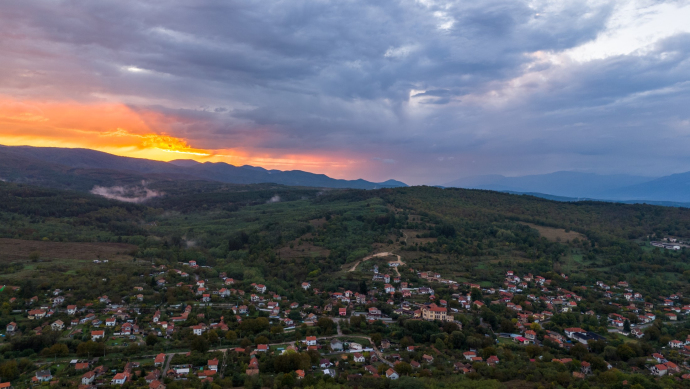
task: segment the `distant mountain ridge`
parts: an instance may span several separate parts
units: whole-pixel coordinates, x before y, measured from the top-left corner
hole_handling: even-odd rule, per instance
[[[236,166],[224,163],[199,162],[187,160],[178,160],[166,162],[135,158],[123,157],[88,149],[75,149],[44,147],[16,146],[0,146],[0,178],[10,181],[81,190],[90,190],[93,185],[105,185],[108,181],[154,179],[197,179],[238,184],[274,183],[283,185],[334,188],[371,189],[402,187],[407,185],[399,181],[391,180],[380,183],[370,182],[362,179],[354,180],[335,179],[322,174],[318,174],[297,170],[288,171],[272,170],[251,166]]]
[[[512,177],[507,177],[500,175],[491,175],[468,177],[450,182],[442,186],[472,189],[481,189],[517,193],[534,194],[565,197],[575,199],[595,199],[603,201],[634,202],[640,202],[647,201],[659,204],[666,202],[670,204],[683,203],[690,203],[690,172],[675,174],[659,178],[628,175],[601,175],[590,173],[562,171],[547,174]]]

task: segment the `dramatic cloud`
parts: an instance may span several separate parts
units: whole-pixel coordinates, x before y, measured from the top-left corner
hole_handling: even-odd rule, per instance
[[[168,160],[186,158],[321,172],[341,178],[398,179],[414,184],[447,182],[462,176],[491,173],[521,174],[568,170],[656,175],[689,170],[690,126],[690,3],[684,1],[629,0],[625,1],[514,0],[462,1],[252,1],[65,1],[11,0],[4,2],[0,24],[0,143],[90,147],[119,154]]]

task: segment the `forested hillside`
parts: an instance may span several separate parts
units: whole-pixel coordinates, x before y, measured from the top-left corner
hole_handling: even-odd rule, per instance
[[[102,362],[114,369],[130,369],[122,361],[148,361],[148,356],[170,348],[194,351],[187,359],[195,364],[220,352],[219,338],[240,350],[267,342],[274,352],[258,358],[257,376],[251,369],[252,357],[243,351],[227,351],[228,364],[216,382],[221,386],[327,387],[360,386],[347,377],[364,374],[363,387],[550,387],[609,387],[627,380],[646,387],[678,385],[670,378],[638,373],[650,368],[649,355],[662,351],[668,361],[683,362],[683,354],[662,350],[670,340],[690,336],[690,324],[667,316],[690,301],[688,250],[680,245],[676,251],[651,246],[651,241],[689,239],[690,209],[591,202],[565,203],[488,191],[418,187],[375,190],[327,190],[267,184],[247,185],[167,180],[149,186],[159,195],[141,203],[127,203],[89,194],[0,182],[0,283],[8,285],[0,294],[3,325],[19,325],[1,344],[0,376],[27,381],[54,348],[66,359],[90,353],[89,349],[107,351]],[[114,331],[110,340],[95,341],[81,331],[97,331],[100,324],[77,323],[58,335],[48,331],[54,320],[30,319],[38,311],[34,302],[64,295],[67,302],[80,308],[79,318],[92,313],[104,321],[123,308],[145,336],[135,347],[122,345]],[[343,337],[354,336],[378,348],[365,356],[381,380],[352,359],[336,368],[337,375],[329,378],[306,362],[338,357],[327,343],[339,327]],[[279,343],[301,341],[307,336],[319,336],[320,349],[297,349],[305,363],[280,359]],[[585,347],[571,340],[556,344],[570,326],[602,336]],[[151,320],[158,310],[171,319],[185,306],[194,313],[169,331]],[[164,379],[169,388],[202,386],[198,373],[183,381],[175,372]],[[433,305],[449,316],[439,322],[419,316]],[[68,385],[77,372],[57,369],[57,362],[49,369]],[[531,330],[536,336],[529,344],[516,344],[511,336],[528,336]],[[66,323],[72,319],[58,303],[54,314]],[[298,370],[310,372],[304,381],[294,381]],[[270,301],[281,301],[278,311],[266,308]],[[593,366],[580,377],[581,361]],[[199,335],[191,330],[202,324],[209,327]],[[464,361],[469,351],[481,360]],[[9,361],[22,357],[24,361],[15,366]],[[392,371],[401,377],[399,381],[389,378]],[[344,298],[344,293],[355,293],[360,297]],[[487,358],[502,361],[487,366]]]

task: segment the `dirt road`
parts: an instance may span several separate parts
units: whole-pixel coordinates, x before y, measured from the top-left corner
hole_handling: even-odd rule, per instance
[[[397,262],[399,267],[406,264],[401,260],[401,256],[393,253],[391,252],[383,252],[375,254],[366,257],[355,263],[350,270],[347,271],[351,272],[355,271],[357,266],[361,263],[375,257],[380,257],[393,256],[397,257],[397,261],[391,261],[393,262]],[[400,274],[397,267],[393,268],[398,276],[400,276]]]

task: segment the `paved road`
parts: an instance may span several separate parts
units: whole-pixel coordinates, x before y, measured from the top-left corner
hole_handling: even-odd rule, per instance
[[[395,367],[393,363],[385,359],[383,354],[371,339],[370,337],[357,335],[352,335],[352,337],[365,338],[371,343],[375,354],[376,354],[380,361],[391,367]],[[184,351],[182,352],[170,353],[166,354],[166,362],[164,365],[162,372],[162,376],[166,376],[167,372],[170,367],[170,363],[174,355],[185,354],[189,351]],[[345,336],[341,334],[339,323],[338,325],[338,335],[319,337],[316,340],[325,340]],[[235,349],[233,348],[220,348],[216,349],[210,349],[209,352],[224,352],[223,365],[225,362],[226,355],[228,350]],[[297,341],[286,342],[270,343],[269,346],[288,345],[294,346]],[[222,371],[218,373],[222,373]]]

